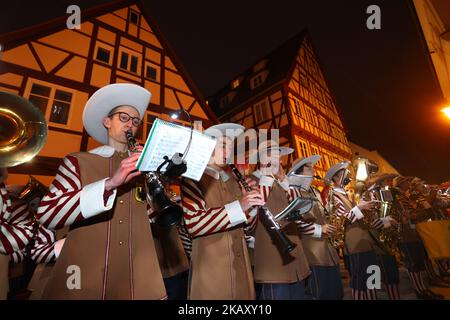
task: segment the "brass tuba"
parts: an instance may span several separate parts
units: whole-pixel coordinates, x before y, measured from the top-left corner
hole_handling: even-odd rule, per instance
[[[38,154],[45,144],[47,137],[47,125],[44,116],[40,110],[27,100],[17,95],[5,92],[0,92],[0,168],[5,168],[19,165],[28,161]]]

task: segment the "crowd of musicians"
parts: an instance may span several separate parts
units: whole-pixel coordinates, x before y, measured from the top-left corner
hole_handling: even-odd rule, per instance
[[[370,286],[371,266],[377,266],[381,272],[381,283],[390,300],[401,299],[399,288],[399,266],[405,267],[418,299],[440,299],[444,298],[430,290],[429,285],[445,287],[450,286],[449,261],[445,259],[431,259],[415,226],[423,222],[449,219],[450,200],[417,177],[381,174],[370,175],[361,194],[348,193],[352,178],[351,162],[345,161],[333,165],[319,182],[315,171],[320,155],[296,159],[287,171],[282,164],[294,150],[269,140],[260,144],[257,154],[247,152],[245,165],[237,166],[244,178],[238,180],[226,161],[234,151],[235,139],[246,129],[240,125],[229,123],[212,126],[203,132],[217,137],[217,146],[199,182],[182,177],[178,202],[184,212],[179,224],[166,228],[156,224],[158,212],[154,210],[150,199],[139,197],[139,185],[145,182],[143,174],[135,169],[142,147],[130,151],[125,132],[137,133],[152,95],[140,86],[129,84],[112,84],[98,90],[87,102],[83,115],[83,124],[88,134],[102,145],[94,150],[69,154],[63,160],[48,190],[37,183],[27,195],[24,186],[7,185],[7,169],[1,169],[0,186],[0,299],[17,299],[151,299],[276,300],[344,299],[344,282],[350,286],[353,299],[377,299],[377,288]],[[305,214],[280,221],[281,230],[292,245],[291,250],[283,250],[273,238],[270,227],[265,224],[258,208],[265,207],[273,215],[280,213],[297,199],[310,199],[310,208]],[[388,215],[380,215],[381,200],[376,196],[386,190],[391,193]]]

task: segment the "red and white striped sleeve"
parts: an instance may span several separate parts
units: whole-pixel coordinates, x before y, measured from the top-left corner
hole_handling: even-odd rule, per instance
[[[28,216],[28,211],[27,207],[21,204],[12,204],[4,184],[0,184],[0,253],[9,255],[24,249],[29,242],[33,235],[32,226],[31,222],[23,217]]]
[[[31,249],[31,258],[36,264],[42,263],[46,263],[51,262],[56,260],[56,257],[54,249],[55,243],[56,243],[55,232],[44,227],[40,225],[37,230],[35,237],[35,241],[33,246]]]
[[[52,183],[47,194],[43,198],[40,203],[37,212],[37,217],[43,226],[50,229],[57,229],[72,225],[74,223],[91,217],[111,209],[114,203],[115,197],[117,191],[115,190],[109,192],[105,191],[105,182],[106,178],[81,187],[80,171],[77,159],[72,156],[68,156],[63,159],[63,163],[59,167],[55,179]]]
[[[26,255],[26,249],[21,249],[23,250],[12,252],[14,253],[10,254],[10,261],[11,261],[16,264],[22,262],[24,259]]]
[[[333,194],[333,200],[337,215],[346,217],[350,222],[351,223],[353,223],[358,220],[362,218],[363,216],[361,212],[357,206],[356,206],[349,210],[346,209],[344,204],[341,199],[337,196]]]
[[[181,186],[181,191],[182,205],[184,213],[183,217],[186,228],[193,239],[194,238],[203,235],[211,234],[224,231],[239,224],[247,222],[246,214],[242,210],[238,201],[227,204],[223,207],[207,208],[201,191],[195,182],[189,179],[183,179]]]

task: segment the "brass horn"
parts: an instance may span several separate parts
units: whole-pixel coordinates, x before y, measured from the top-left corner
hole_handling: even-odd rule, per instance
[[[38,154],[45,144],[47,137],[47,125],[44,116],[40,110],[27,100],[17,95],[5,92],[0,92],[0,168],[6,168],[16,166],[28,161]]]

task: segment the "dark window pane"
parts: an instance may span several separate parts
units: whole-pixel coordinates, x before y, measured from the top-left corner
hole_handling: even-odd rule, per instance
[[[157,70],[154,68],[150,66],[147,66],[146,71],[146,77],[151,79],[156,80],[157,78]]]
[[[33,84],[31,89],[31,93],[38,95],[43,96],[49,97],[51,89],[50,87],[45,86],[37,84]]]
[[[46,110],[48,102],[48,99],[36,96],[30,95],[29,100],[31,103],[41,110],[44,115],[45,115]]]
[[[120,68],[125,69],[127,69],[128,63],[128,54],[124,52],[123,52],[121,57]]]
[[[133,56],[131,56],[131,58],[130,71],[136,73],[137,71],[137,67],[138,61],[137,57]]]
[[[70,103],[72,99],[72,93],[63,91],[61,90],[56,90],[55,97],[56,101],[57,100],[65,101]]]
[[[55,101],[53,104],[51,113],[50,117],[50,121],[56,123],[67,124],[68,116],[70,108],[70,104]]]
[[[99,47],[97,52],[97,56],[96,59],[100,61],[102,61],[106,63],[109,63],[110,55],[110,51]]]
[[[130,22],[136,25],[138,24],[139,17],[137,13],[133,11],[130,11]]]

